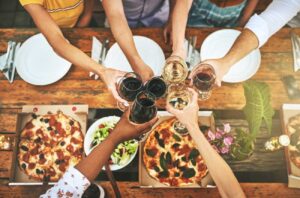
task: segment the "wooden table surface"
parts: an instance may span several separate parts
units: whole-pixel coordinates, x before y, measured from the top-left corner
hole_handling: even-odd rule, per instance
[[[14,137],[17,113],[20,112],[22,105],[29,104],[88,104],[90,108],[116,108],[116,104],[111,95],[107,91],[104,84],[100,80],[96,81],[89,78],[88,72],[76,67],[72,67],[69,73],[61,80],[51,85],[42,87],[30,85],[25,82],[16,76],[14,83],[10,84],[0,72],[0,134]],[[300,103],[300,99],[289,99],[281,79],[283,76],[292,75],[300,82],[300,74],[293,72],[293,61],[290,37],[291,29],[287,28],[281,30],[268,41],[268,43],[261,48],[262,59],[261,66],[259,70],[252,79],[265,82],[270,85],[272,97],[272,106],[278,111],[283,103]],[[170,190],[162,189],[139,189],[137,182],[120,182],[121,191],[125,197],[162,197],[166,196],[177,197],[198,197],[203,196],[220,197],[216,189],[174,189]],[[222,87],[215,89],[211,98],[204,103],[200,103],[201,109],[224,110],[241,110],[245,104],[245,101],[242,84],[228,84],[224,83]],[[10,169],[12,158],[12,151],[0,151],[0,197],[35,197],[46,190],[46,187],[8,187],[7,184],[10,173]],[[243,183],[242,186],[249,197],[300,197],[300,189],[289,189],[286,184],[280,183]],[[92,36],[97,36],[101,41],[105,38],[110,38],[110,45],[115,43],[109,30],[99,29],[82,28],[80,29],[68,29],[64,30],[64,34],[69,41],[87,54],[91,54]],[[22,42],[39,31],[35,29],[0,29],[0,54],[6,51],[8,40],[14,40]],[[161,29],[137,29],[133,31],[135,35],[141,35],[146,36],[154,40],[161,46],[167,56],[171,53],[171,48],[164,43]],[[187,29],[187,36],[194,35],[198,36],[197,48],[199,48],[206,36],[218,29]],[[107,189],[108,194],[112,195],[112,189],[106,181],[101,184]],[[165,107],[162,99],[159,103],[161,108]],[[294,31],[300,35],[300,29],[294,29]]]

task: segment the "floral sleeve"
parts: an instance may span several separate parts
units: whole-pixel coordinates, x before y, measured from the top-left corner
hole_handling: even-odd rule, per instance
[[[70,167],[60,180],[51,188],[44,194],[39,197],[42,198],[62,197],[79,198],[80,198],[86,189],[89,187],[90,183],[88,179],[79,171],[75,168],[74,167]]]

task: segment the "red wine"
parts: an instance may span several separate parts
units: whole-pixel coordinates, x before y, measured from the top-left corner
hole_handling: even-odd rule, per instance
[[[201,91],[209,91],[211,88],[213,84],[213,80],[212,82],[213,76],[207,73],[198,73],[193,79],[193,83],[196,88]]]
[[[128,77],[123,80],[119,88],[121,97],[128,101],[133,101],[138,93],[143,90],[142,81],[136,78],[132,77]]]
[[[163,96],[165,93],[167,89],[167,85],[166,84],[161,78],[156,77],[154,78],[153,78],[149,81],[147,82],[146,86],[146,90],[154,95],[158,98]]]
[[[135,123],[140,124],[147,122],[154,118],[156,116],[157,110],[156,106],[154,101],[148,98],[142,98],[140,99],[136,99],[131,109],[130,120]]]

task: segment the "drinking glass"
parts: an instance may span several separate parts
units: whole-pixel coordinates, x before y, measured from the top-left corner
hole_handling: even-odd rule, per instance
[[[120,96],[122,98],[128,102],[129,103],[134,101],[138,93],[143,90],[143,84],[141,79],[139,75],[133,72],[128,72],[130,73],[127,73],[118,81],[117,86],[118,93]],[[125,106],[123,103],[119,102],[117,104],[119,109],[122,111],[125,111],[128,107],[129,106]]]
[[[199,95],[199,99],[203,101],[208,99],[211,95],[213,86],[215,84],[216,76],[214,68],[211,65],[207,64],[199,64],[193,69],[192,74],[193,83],[194,87],[198,90]]]
[[[147,122],[151,120],[156,116],[157,112],[157,107],[155,106],[155,102],[156,98],[153,94],[145,91],[141,91],[143,92],[138,93],[131,107],[130,113],[129,117],[130,121],[136,124],[142,124]],[[146,135],[147,134],[144,134],[137,138],[138,141],[143,141]]]
[[[164,81],[162,77],[153,77],[153,78],[146,82],[145,86],[145,90],[148,92],[152,93],[156,98],[160,98],[164,96],[167,90],[167,85],[165,81]]]
[[[179,83],[175,84],[171,84],[168,89],[168,91],[167,102],[173,106],[175,108],[179,110],[183,110],[190,102],[191,98],[191,95],[186,86],[182,83]],[[184,125],[178,121],[175,121],[173,125],[174,130],[178,133],[182,135],[184,135],[188,133],[188,131]]]
[[[168,84],[173,83],[178,83],[183,82],[186,78],[188,74],[188,68],[185,61],[180,57],[178,56],[173,56],[170,56],[166,61],[162,74],[163,78]]]

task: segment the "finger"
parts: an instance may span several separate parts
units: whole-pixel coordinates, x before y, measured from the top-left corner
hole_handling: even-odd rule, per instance
[[[223,81],[219,80],[216,80],[216,83],[218,87],[221,87],[221,82]]]
[[[166,37],[168,37],[168,33],[167,28],[164,28],[163,33],[164,38],[164,42],[167,43],[168,42],[168,38]]]
[[[110,90],[112,94],[116,100],[122,103],[126,106],[129,106],[128,102],[125,100],[121,98],[116,90],[117,89],[110,89]]]
[[[170,35],[170,45],[173,46],[173,37],[172,33],[168,34]]]
[[[157,115],[156,117],[149,121],[148,123],[151,128],[152,128],[152,127],[159,119],[159,118]]]
[[[192,102],[191,103],[193,104],[198,102],[198,94],[194,89],[190,88],[187,89],[191,92],[192,96],[192,101],[191,99]]]
[[[173,115],[175,115],[175,116],[179,114],[181,111],[174,108],[171,104],[167,103],[166,108],[167,111]]]

